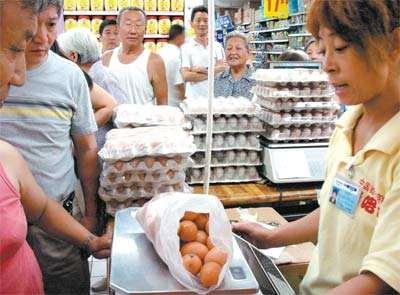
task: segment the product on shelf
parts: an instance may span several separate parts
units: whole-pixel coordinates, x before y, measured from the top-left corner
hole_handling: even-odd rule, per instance
[[[182,111],[177,107],[169,106],[165,105],[161,106],[153,105],[145,105],[125,104],[121,104],[114,109],[114,123],[118,128],[135,127],[162,126],[174,126],[176,125],[181,126],[185,126],[185,119]]]
[[[152,52],[156,52],[156,46],[155,39],[145,39],[144,44],[144,48]]]
[[[156,47],[156,51],[159,52],[159,50],[163,47],[168,44],[168,40],[166,39],[159,39],[157,42]]]
[[[257,168],[253,166],[228,166],[226,167],[212,167],[210,171],[210,183],[229,183],[252,182],[261,180],[258,173]],[[190,184],[198,184],[204,182],[204,168],[191,168],[190,175],[188,180]]]
[[[236,116],[232,115],[216,115],[214,121],[214,133],[239,132],[252,132],[263,131],[264,126],[260,119],[254,116],[240,115]],[[200,115],[193,118],[193,134],[200,134],[206,132],[206,116]]]
[[[90,17],[88,16],[79,16],[77,24],[77,27],[82,28],[89,30],[91,30],[91,24]]]
[[[72,11],[76,10],[77,6],[76,5],[76,0],[64,0],[64,10],[68,11]]]
[[[103,20],[101,17],[93,17],[91,23],[91,29],[94,34],[99,34],[99,29],[101,24]]]
[[[118,9],[118,4],[117,0],[104,0],[104,6],[106,11],[117,11]]]
[[[312,141],[327,140],[330,136],[334,129],[334,124],[325,123],[327,124],[296,125],[282,126],[271,127],[267,129],[267,131],[262,135],[267,139],[273,141]]]
[[[94,11],[103,11],[104,7],[104,0],[92,0],[90,1],[91,3],[91,10]]]
[[[157,3],[158,11],[170,11],[170,0],[158,0],[158,5]]]
[[[131,5],[130,0],[118,0],[118,10],[122,10],[121,9],[129,7]]]
[[[71,29],[73,29],[77,27],[77,21],[75,17],[68,17],[65,19],[64,26],[64,30],[67,31]]]
[[[90,0],[76,0],[77,6],[77,10],[80,11],[86,11],[90,10]]]
[[[159,34],[164,35],[168,35],[171,25],[171,21],[169,17],[170,16],[160,16],[158,23],[158,30]]]
[[[156,11],[157,9],[157,0],[145,0],[144,3],[144,9],[147,11]]]
[[[146,34],[151,35],[159,34],[158,33],[158,24],[157,17],[153,16],[148,16],[147,19]]]
[[[258,138],[254,134],[248,133],[243,134],[239,133],[233,134],[222,133],[220,134],[214,134],[213,139],[212,146],[213,150],[221,150],[238,149],[255,150],[259,150],[260,146]],[[194,135],[194,142],[198,150],[202,151],[205,149],[206,139],[205,133],[200,135]]]
[[[211,159],[211,167],[217,167],[240,166],[256,166],[261,165],[260,155],[258,151],[246,150],[229,150],[227,151],[213,151]],[[197,152],[191,157],[194,162],[194,167],[198,168],[199,167],[204,167],[205,163],[205,154],[202,152]]]
[[[251,115],[256,114],[256,107],[249,99],[242,97],[234,98],[236,97],[218,97],[213,100],[213,110],[214,114],[221,114],[219,115],[228,114],[237,115],[241,114],[246,115]],[[207,114],[208,106],[208,98],[188,98],[181,103],[181,107],[186,115],[202,115]]]
[[[172,20],[171,25],[173,25],[177,24],[183,26],[184,26],[184,22],[183,17],[173,17]]]
[[[183,11],[184,9],[184,0],[171,0],[171,11]]]
[[[137,7],[143,9],[144,7],[144,0],[130,0],[130,5],[134,7]]]

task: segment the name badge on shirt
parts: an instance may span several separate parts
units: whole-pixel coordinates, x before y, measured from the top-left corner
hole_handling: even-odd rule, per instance
[[[340,175],[336,175],[336,177],[334,178],[329,199],[330,202],[336,206],[336,207],[352,217],[354,217],[355,212],[357,208],[360,197],[361,191],[360,187],[355,183],[347,179]]]

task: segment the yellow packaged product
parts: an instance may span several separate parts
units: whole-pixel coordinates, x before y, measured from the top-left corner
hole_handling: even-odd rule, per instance
[[[91,24],[91,29],[93,33],[97,35],[98,33],[99,35],[99,29],[101,24],[103,20],[103,19],[99,17],[96,17],[92,19]]]
[[[77,27],[77,22],[75,18],[73,17],[68,17],[70,18],[66,18],[64,23],[64,27],[65,31],[68,31],[69,30]]]
[[[89,16],[80,16],[77,23],[77,27],[81,28],[85,28],[86,29],[91,30],[91,22]]]
[[[118,0],[118,10],[121,10],[122,9],[130,6],[130,0]]]
[[[137,7],[143,9],[144,7],[144,0],[130,0],[130,6]]]
[[[158,11],[170,11],[170,4],[171,4],[170,0],[158,0]]]
[[[147,11],[156,11],[157,9],[157,0],[145,0],[144,3],[144,9]]]
[[[153,16],[151,16],[147,18],[147,21],[146,34],[151,35],[159,34],[158,33],[158,24],[157,17]]]
[[[91,10],[94,11],[103,11],[104,5],[104,0],[91,0]]]
[[[144,43],[144,48],[152,52],[156,52],[156,47],[155,40],[153,39],[147,39]]]
[[[168,35],[171,25],[171,21],[169,17],[167,16],[161,16],[158,23],[158,28],[159,34],[164,35]]]
[[[90,0],[76,0],[77,2],[77,10],[80,11],[86,11],[90,10]]]
[[[118,4],[117,0],[104,0],[105,2],[104,1],[105,10],[108,11],[117,11],[118,9]]]
[[[72,11],[76,10],[76,0],[64,0],[64,10],[68,11]]]
[[[173,25],[177,24],[183,26],[184,26],[184,21],[182,17],[173,17],[172,20],[171,25]]]
[[[184,11],[184,0],[171,0],[171,11]]]
[[[158,52],[161,48],[167,44],[168,44],[168,43],[167,39],[159,39],[156,45],[156,51]]]

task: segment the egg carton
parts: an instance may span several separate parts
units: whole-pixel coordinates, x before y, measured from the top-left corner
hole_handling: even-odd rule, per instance
[[[128,199],[126,200],[121,202],[115,201],[117,200],[112,200],[106,203],[106,213],[114,217],[117,211],[132,207],[141,207],[146,204],[145,203],[149,201],[148,199],[138,199],[140,200],[132,199]]]
[[[338,118],[337,114],[337,110],[311,111],[304,111],[296,112],[298,111],[284,112],[273,112],[269,110],[264,109],[259,112],[258,117],[269,125],[274,127],[291,125],[300,126],[307,126],[317,124],[334,123]]]
[[[232,115],[230,116],[219,116],[214,118],[213,130],[213,134],[220,133],[228,133],[251,132],[258,132],[264,128],[263,123],[255,116],[236,116]],[[202,134],[206,132],[206,117],[201,117],[193,118],[193,129],[191,134]]]
[[[259,85],[253,86],[252,93],[258,96],[269,98],[312,98],[316,97],[327,98],[332,98],[335,93],[328,85],[323,82],[319,83],[314,83],[306,87],[299,88],[293,87],[282,87],[276,88],[265,86]]]
[[[140,172],[145,171],[149,172],[154,171],[167,171],[171,170],[178,171],[183,170],[192,165],[191,159],[187,156],[175,155],[171,155],[171,157],[159,156],[152,156],[136,158],[132,159],[129,161],[103,162],[103,172],[106,174],[114,173],[117,174],[122,174],[128,172]]]
[[[184,171],[176,171],[170,170],[166,172],[155,171],[148,173],[147,171],[137,172],[126,172],[122,175],[113,173],[107,174],[102,173],[100,177],[100,184],[102,187],[111,189],[122,185],[126,187],[130,187],[136,184],[136,185],[140,184],[145,185],[155,183],[160,183],[173,185],[173,184],[181,182],[185,180],[185,175],[186,175]]]
[[[216,97],[213,101],[213,115],[248,115],[255,114],[256,109],[254,104],[247,98],[243,97]],[[194,116],[205,115],[208,113],[208,97],[198,97],[194,98],[188,98],[183,101],[180,105],[180,107],[183,111],[186,117],[191,118]]]
[[[327,74],[323,71],[319,69],[309,69],[300,68],[296,69],[259,69],[253,73],[252,78],[256,81],[258,85],[270,87],[285,87],[290,86],[299,88],[308,87],[312,88],[316,83],[323,83],[327,84],[329,81]]]
[[[237,134],[227,133],[225,134],[219,134],[213,135],[212,149],[215,150],[243,149],[260,149],[260,144],[258,134],[253,133],[241,134],[243,133]],[[197,151],[205,150],[206,136],[202,135],[194,135],[194,142],[197,148]]]
[[[109,189],[102,187],[100,187],[98,192],[100,197],[103,201],[107,202],[111,200],[116,200],[122,202],[128,199],[136,199],[134,200],[143,199],[149,199],[161,193],[167,192],[178,191],[180,192],[185,191],[185,181],[173,184],[155,183],[149,183],[144,186],[139,186],[135,184],[129,187],[121,185],[115,188]]]
[[[234,150],[230,150],[228,151],[212,152],[211,161],[211,166],[215,167],[232,166],[241,166],[239,165],[248,166],[256,166],[261,164],[260,153],[256,151]],[[192,167],[204,166],[205,162],[205,154],[200,152],[193,155],[194,166]]]
[[[331,98],[327,97],[326,100],[319,97],[311,98],[310,99],[306,98],[287,98],[281,99],[257,97],[254,101],[258,104],[263,108],[276,112],[283,111],[288,111],[293,110],[297,111],[308,110],[327,110],[332,109],[339,110],[340,108],[339,104],[331,100]]]
[[[231,166],[227,167],[221,167],[211,168],[210,173],[210,182],[215,183],[243,182],[258,181],[260,180],[260,177],[257,168],[253,166],[246,167],[244,166]],[[190,170],[188,180],[189,184],[202,183],[204,182],[204,168],[195,168]]]
[[[330,138],[334,129],[334,125],[330,124],[326,124],[320,125],[316,124],[309,127],[301,127],[301,128],[293,126],[289,127],[271,128],[267,130],[267,132],[260,134],[265,138],[271,141],[297,141],[324,141]]]

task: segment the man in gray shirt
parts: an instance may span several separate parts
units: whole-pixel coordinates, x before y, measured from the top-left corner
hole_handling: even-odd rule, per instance
[[[94,134],[97,129],[86,82],[82,72],[75,64],[48,51],[55,40],[57,23],[62,7],[62,0],[47,0],[44,10],[40,12],[38,20],[38,30],[26,50],[27,76],[26,84],[21,87],[11,87],[8,98],[0,112],[0,138],[15,146],[23,155],[36,179],[47,195],[62,204],[66,210],[72,212],[71,206],[77,181],[74,164],[74,155],[76,158],[78,175],[83,188],[86,210],[81,222],[86,228],[93,232],[96,226],[96,204],[99,169],[97,159],[97,147]],[[42,270],[45,290],[46,294],[89,294],[89,276],[87,258],[83,257],[79,248],[45,233],[39,226],[29,225],[28,241],[34,251]]]
[[[214,93],[216,97],[220,96],[229,97],[227,96],[240,97],[246,97],[250,99],[252,98],[251,88],[255,85],[255,81],[251,77],[253,71],[252,70],[247,63],[250,57],[250,54],[247,39],[243,34],[234,32],[227,35],[225,42],[226,43],[225,50],[226,60],[229,66],[230,67],[216,77],[215,80]]]

